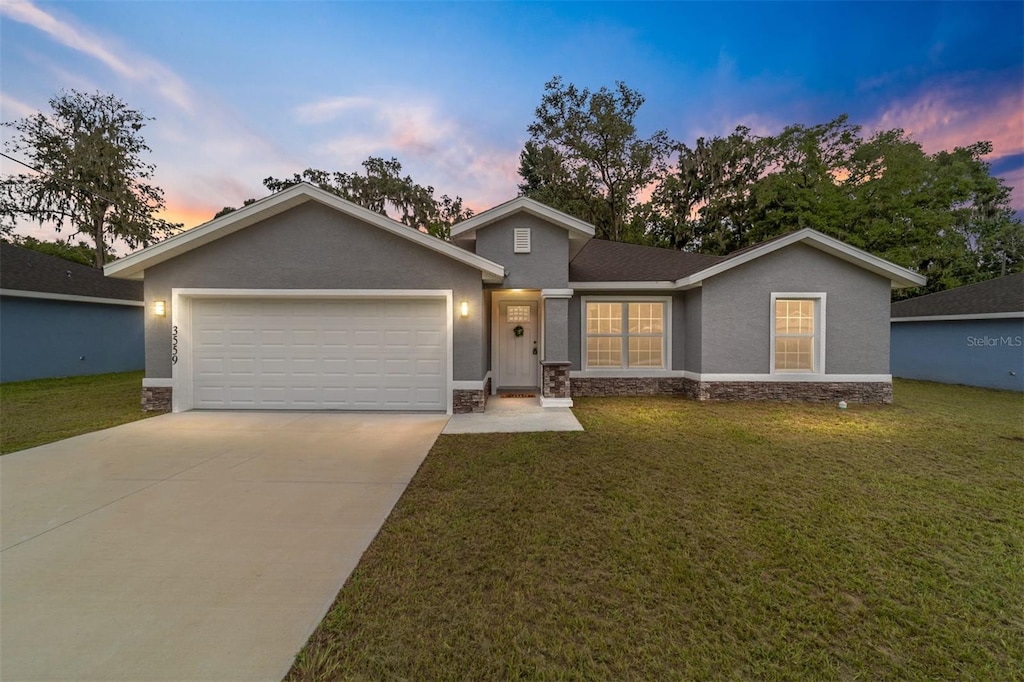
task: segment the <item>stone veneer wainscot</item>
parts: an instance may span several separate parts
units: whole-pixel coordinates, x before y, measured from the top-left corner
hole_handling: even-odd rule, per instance
[[[854,403],[890,404],[893,400],[892,383],[885,382],[706,382],[680,377],[648,378],[588,378],[573,378],[571,392],[574,397],[605,396],[679,395],[700,401],[778,401],[828,403],[842,400]]]

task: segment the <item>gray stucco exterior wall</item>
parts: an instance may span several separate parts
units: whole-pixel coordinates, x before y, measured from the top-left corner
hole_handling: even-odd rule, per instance
[[[139,306],[115,305],[5,296],[0,298],[0,382],[4,382],[138,370],[144,367],[143,308]]]
[[[146,377],[164,378],[171,377],[171,288],[297,289],[449,289],[453,291],[454,380],[481,381],[486,371],[486,316],[481,274],[477,269],[317,203],[308,202],[148,269],[145,273],[145,301],[167,300],[168,314],[162,318],[146,314]],[[463,320],[457,309],[462,300],[468,301],[471,314]]]
[[[701,361],[702,327],[702,289],[697,288],[683,292],[682,296],[683,306],[683,343],[682,366],[677,368],[700,374],[702,365]]]
[[[476,254],[505,266],[507,272],[503,288],[541,289],[546,288],[566,288],[568,284],[569,240],[566,230],[526,213],[517,213],[479,229],[476,234]],[[527,254],[514,254],[513,239],[514,228],[531,228],[531,252]]]
[[[569,361],[569,330],[568,326],[569,304],[569,298],[546,298],[543,303],[544,307],[544,354],[543,361]]]
[[[826,292],[825,374],[889,374],[889,328],[890,284],[889,280],[803,244],[794,244],[704,281],[701,296],[702,338],[701,369],[702,373],[770,374],[771,292]]]
[[[997,319],[908,322],[891,322],[891,361],[892,374],[897,377],[1016,391],[1024,391],[1024,318],[1011,319]]]

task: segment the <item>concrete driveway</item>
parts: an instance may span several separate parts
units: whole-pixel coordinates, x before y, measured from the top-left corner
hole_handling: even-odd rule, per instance
[[[0,547],[0,680],[280,680],[403,492],[447,420],[443,415],[304,413],[191,412],[161,416],[0,457]]]

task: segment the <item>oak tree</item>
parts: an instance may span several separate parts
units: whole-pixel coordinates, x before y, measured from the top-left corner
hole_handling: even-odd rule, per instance
[[[74,231],[68,236],[85,235],[93,242],[95,267],[102,267],[111,241],[121,239],[130,247],[145,246],[181,227],[155,216],[165,206],[162,190],[152,183],[155,167],[142,159],[149,150],[140,131],[150,119],[110,94],[71,91],[54,96],[49,103],[52,110],[49,114],[40,112],[3,125],[13,128],[14,134],[5,146],[9,152],[22,158],[33,171],[2,176],[0,180],[0,224],[8,234],[18,221],[26,219],[53,226],[58,232],[68,228]]]

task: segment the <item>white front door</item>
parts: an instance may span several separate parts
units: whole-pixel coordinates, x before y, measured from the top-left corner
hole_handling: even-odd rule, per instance
[[[497,388],[526,387],[534,388],[538,386],[539,351],[538,342],[538,303],[534,301],[520,301],[510,300],[500,302],[499,307],[498,340],[498,355],[499,369],[497,381]]]

